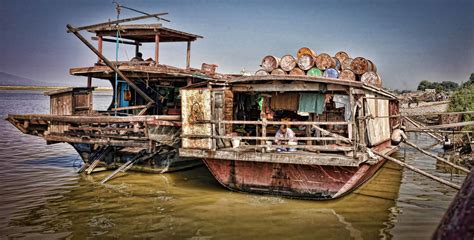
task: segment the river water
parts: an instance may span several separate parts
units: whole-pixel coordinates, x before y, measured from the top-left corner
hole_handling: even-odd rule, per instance
[[[103,185],[99,183],[109,172],[96,173],[88,176],[75,173],[82,163],[77,154],[68,144],[48,145],[40,138],[23,134],[6,121],[1,120],[0,128],[0,238],[57,239],[112,238],[203,239],[407,239],[429,239],[456,192],[450,188],[390,163],[386,164],[373,179],[354,193],[338,200],[322,201],[296,200],[278,197],[231,192],[219,185],[204,166],[185,171],[159,175],[153,174],[129,173],[116,178]],[[0,91],[0,116],[4,119],[8,113],[49,113],[49,99],[38,91]],[[465,177],[437,170],[435,160],[426,157],[413,150],[403,149],[394,156],[402,159],[406,154],[406,161],[428,172],[460,184]],[[99,93],[94,96],[95,107],[104,109],[110,103],[111,97],[109,93]],[[423,135],[411,135],[410,139],[417,144],[427,148],[434,144],[433,140]],[[430,151],[441,151],[441,147],[435,146]]]

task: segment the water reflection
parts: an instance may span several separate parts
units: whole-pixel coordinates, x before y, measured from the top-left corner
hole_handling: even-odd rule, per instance
[[[294,200],[276,197],[234,193],[222,188],[203,167],[175,174],[155,175],[137,173],[118,178],[106,185],[98,184],[106,173],[77,178],[60,198],[49,199],[46,203],[25,210],[22,217],[10,222],[9,228],[19,232],[37,231],[36,227],[41,226],[41,232],[68,233],[79,238],[98,236],[117,237],[134,233],[141,237],[180,238],[205,237],[222,238],[286,238],[292,236],[300,238],[374,239],[382,236],[391,237],[390,230],[393,226],[398,210],[395,203],[401,182],[401,172],[397,166],[387,164],[373,180],[355,193],[338,200],[321,202]]]

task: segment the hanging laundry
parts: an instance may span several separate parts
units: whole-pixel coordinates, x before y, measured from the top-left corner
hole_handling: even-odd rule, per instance
[[[260,96],[257,100],[257,101],[258,108],[261,112],[262,110],[263,105],[264,97]]]
[[[287,92],[285,93],[276,93],[272,94],[270,105],[273,111],[274,110],[282,110],[297,111],[298,109],[298,101],[299,97],[298,93],[294,92]]]
[[[296,113],[300,116],[305,116],[305,117],[309,116],[309,113],[307,112],[298,112]]]
[[[300,93],[299,105],[298,112],[306,112],[311,113],[322,114],[324,110],[324,106],[325,100],[324,94],[318,93]]]
[[[348,95],[339,95],[337,94],[333,96],[333,102],[335,103],[335,107],[337,108],[341,108],[344,107],[345,109],[344,114],[344,118],[347,122],[351,117],[351,111],[349,97]]]

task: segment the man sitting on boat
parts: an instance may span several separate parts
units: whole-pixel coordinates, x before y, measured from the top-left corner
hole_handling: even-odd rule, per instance
[[[391,144],[395,146],[399,145],[402,141],[404,141],[408,139],[406,134],[405,133],[405,126],[401,126],[401,127],[394,130],[391,137]]]
[[[276,133],[275,138],[276,138],[275,143],[278,145],[297,145],[297,142],[294,140],[295,134],[293,130],[285,125],[281,125],[279,129]],[[288,151],[292,152],[297,150],[294,148],[277,148],[277,152],[283,152]],[[280,139],[284,139],[285,140],[280,140]]]
[[[136,56],[131,59],[132,62],[139,62],[144,61],[142,57],[143,56],[141,52],[137,52]]]

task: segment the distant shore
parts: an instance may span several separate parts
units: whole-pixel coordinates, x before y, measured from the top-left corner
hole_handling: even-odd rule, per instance
[[[25,90],[40,91],[59,90],[57,89],[68,88],[66,87],[46,86],[45,86],[0,86],[0,90]],[[112,88],[108,87],[99,87],[95,88],[95,91],[99,91],[104,92],[112,91]]]

